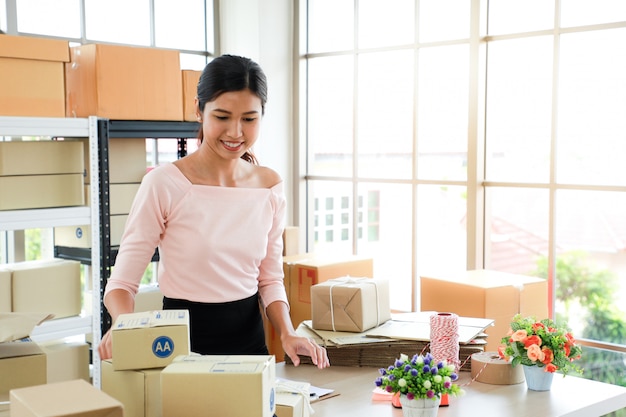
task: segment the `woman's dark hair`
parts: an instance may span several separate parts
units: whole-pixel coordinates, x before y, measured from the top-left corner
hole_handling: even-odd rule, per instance
[[[264,114],[265,106],[267,99],[267,82],[265,74],[259,65],[251,59],[239,56],[229,55],[222,55],[217,57],[207,64],[200,77],[197,88],[197,94],[199,110],[203,114],[206,103],[214,100],[223,93],[243,90],[247,89],[260,98],[262,107],[262,115]],[[245,152],[241,158],[253,164],[259,164],[256,158],[251,152]],[[200,142],[203,140],[203,131],[200,127],[198,138]]]

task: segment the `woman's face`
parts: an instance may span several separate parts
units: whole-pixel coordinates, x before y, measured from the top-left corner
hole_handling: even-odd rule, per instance
[[[254,145],[259,135],[262,116],[262,103],[260,98],[247,89],[239,91],[222,93],[213,101],[206,103],[202,116],[203,136],[203,145],[208,146],[216,153],[226,159],[234,159],[239,158]]]

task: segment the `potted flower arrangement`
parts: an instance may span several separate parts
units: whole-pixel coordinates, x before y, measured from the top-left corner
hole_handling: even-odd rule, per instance
[[[458,378],[454,365],[443,361],[437,362],[429,352],[425,355],[415,355],[411,358],[402,353],[392,366],[379,369],[380,375],[375,381],[376,386],[390,393],[399,393],[404,415],[408,416],[412,407],[432,408],[435,417],[443,394],[449,394],[455,396],[461,395],[463,391],[455,382]]]
[[[570,372],[582,373],[582,369],[572,362],[581,357],[582,349],[576,342],[567,325],[558,326],[550,319],[537,320],[533,317],[523,317],[518,314],[513,317],[508,334],[501,339],[501,344],[498,349],[499,356],[506,360],[510,360],[513,366],[523,364],[527,382],[530,383],[529,367],[552,375],[557,371],[565,376]],[[549,381],[546,386],[537,390],[549,389]],[[529,384],[529,388],[533,389]]]

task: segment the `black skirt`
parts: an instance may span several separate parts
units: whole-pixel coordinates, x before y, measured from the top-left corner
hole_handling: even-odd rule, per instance
[[[258,293],[250,297],[237,301],[222,303],[204,303],[163,297],[163,309],[184,309],[189,311],[190,323],[190,332],[191,352],[206,355],[267,355],[268,351],[265,340],[263,321],[259,304]]]

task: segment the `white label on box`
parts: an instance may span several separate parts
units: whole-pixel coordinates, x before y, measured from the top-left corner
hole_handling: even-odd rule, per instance
[[[239,373],[257,373],[260,367],[265,366],[265,363],[215,363],[214,367],[211,370],[211,372],[216,372]]]

